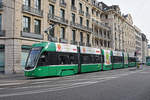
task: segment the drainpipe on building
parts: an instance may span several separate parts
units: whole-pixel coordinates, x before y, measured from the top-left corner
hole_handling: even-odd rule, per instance
[[[15,70],[14,57],[14,53],[15,55],[14,51],[15,47],[14,46],[15,41],[14,40],[15,28],[15,1],[17,0],[14,0],[14,10],[13,23],[13,72],[15,75]]]

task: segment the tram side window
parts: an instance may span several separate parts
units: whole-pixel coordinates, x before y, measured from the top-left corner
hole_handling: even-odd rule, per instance
[[[61,54],[58,54],[58,61],[60,65],[71,64],[78,64],[78,61],[77,54],[72,54],[68,53],[64,54],[65,53]]]
[[[81,62],[82,64],[86,64],[90,63],[89,57],[90,58],[88,55],[81,55]]]
[[[95,58],[95,63],[100,63],[101,59],[100,60],[100,56],[96,55]]]
[[[123,57],[115,56],[113,56],[113,63],[122,63],[123,61]]]
[[[57,57],[56,53],[52,52],[44,52],[40,57],[38,64],[40,66],[44,66],[53,65],[57,65]]]
[[[101,54],[99,60],[100,58],[100,62],[97,63],[104,63],[104,56],[102,55]]]
[[[67,55],[60,55],[58,56],[59,62],[59,64],[64,65],[65,64],[69,64],[70,63],[69,60],[69,56]]]
[[[81,57],[81,63],[84,64],[88,64],[101,63],[103,62],[103,59],[101,55],[94,55],[86,54],[82,54]]]
[[[70,64],[78,64],[78,58],[76,54],[70,54],[69,56]]]
[[[103,63],[104,59],[105,58],[101,55],[95,55],[95,61],[94,59],[95,63]]]
[[[130,57],[129,60],[129,62],[136,62],[136,58],[132,57]]]

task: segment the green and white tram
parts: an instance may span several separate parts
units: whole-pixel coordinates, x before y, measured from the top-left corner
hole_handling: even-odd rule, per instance
[[[150,66],[150,56],[146,57],[146,65],[149,66]]]
[[[79,73],[91,72],[96,71],[106,70],[110,70],[118,68],[123,68],[123,66],[124,64],[124,67],[128,67],[128,65],[132,67],[132,66],[136,66],[136,58],[134,57],[134,53],[130,53],[128,57],[128,53],[124,53],[116,51],[107,50],[103,50],[96,48],[86,47],[82,46],[78,47],[75,45],[66,44],[49,42],[40,42],[42,43],[33,44],[32,49],[31,49],[27,59],[24,72],[26,77],[37,77],[56,76],[60,76],[73,75]]]
[[[124,68],[128,68],[128,53],[126,52],[123,53],[124,63]]]
[[[135,53],[133,52],[131,53],[129,53],[128,62],[129,62],[128,65],[130,67],[136,67],[136,60]]]
[[[112,51],[108,50],[104,50],[103,48],[102,53],[103,57],[104,55],[104,61],[102,70],[112,70],[113,66],[112,68]]]
[[[113,69],[123,68],[123,53],[119,51],[113,51],[113,62],[112,60],[113,64]]]

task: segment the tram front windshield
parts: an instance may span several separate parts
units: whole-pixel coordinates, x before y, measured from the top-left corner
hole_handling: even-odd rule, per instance
[[[150,57],[147,57],[146,60],[146,62],[150,62]]]
[[[25,68],[27,70],[33,69],[35,66],[39,56],[42,48],[40,47],[34,47],[36,48],[32,48],[28,57]]]

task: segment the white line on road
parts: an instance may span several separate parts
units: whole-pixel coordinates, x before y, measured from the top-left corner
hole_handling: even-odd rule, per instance
[[[6,86],[15,85],[19,85],[24,83],[6,83],[4,84],[0,84],[0,86]]]

